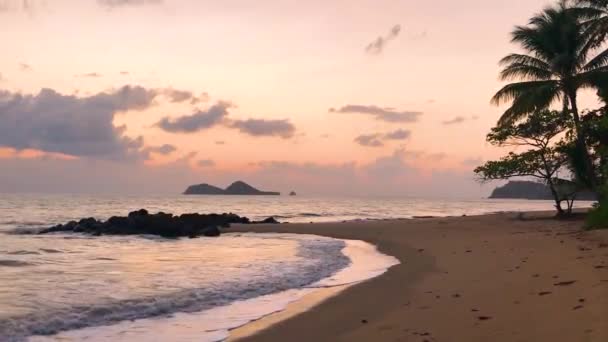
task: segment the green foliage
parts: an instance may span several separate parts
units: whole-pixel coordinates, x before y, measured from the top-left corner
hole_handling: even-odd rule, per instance
[[[557,170],[564,166],[565,162],[562,156],[555,149],[547,148],[547,150],[541,151],[535,150],[531,150],[521,153],[517,153],[511,152],[506,156],[497,161],[487,161],[484,165],[477,167],[474,171],[483,181],[507,179],[517,177],[534,177],[546,180],[552,178]],[[547,164],[544,163],[543,159],[547,159]]]
[[[605,203],[599,205],[590,211],[587,217],[586,226],[587,229],[608,229],[608,205]]]
[[[517,153],[511,152],[506,156],[496,161],[489,161],[473,170],[482,181],[509,179],[515,177],[536,177],[549,186],[556,202],[556,208],[560,214],[564,212],[560,203],[567,200],[569,211],[577,188],[564,181],[558,179],[558,172],[565,167],[568,161],[567,154],[563,152],[564,147],[562,143],[556,141],[569,126],[569,119],[561,112],[545,110],[539,110],[528,115],[524,121],[494,127],[487,136],[487,140],[493,145],[502,146],[511,146],[526,147],[526,151]]]

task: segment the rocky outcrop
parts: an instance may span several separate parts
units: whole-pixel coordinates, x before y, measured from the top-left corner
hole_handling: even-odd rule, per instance
[[[273,217],[269,218],[263,221],[253,222],[246,217],[241,217],[233,213],[215,214],[184,214],[177,216],[171,214],[160,212],[156,214],[149,214],[147,210],[142,209],[129,213],[127,217],[114,216],[105,221],[100,221],[93,218],[85,218],[78,221],[71,221],[65,224],[61,224],[42,230],[38,234],[45,234],[59,232],[84,233],[94,235],[156,235],[169,238],[186,237],[192,238],[202,236],[213,237],[221,235],[220,227],[228,227],[234,223],[246,224],[255,223],[278,223]]]
[[[184,193],[186,195],[276,195],[280,195],[280,192],[275,192],[261,191],[242,181],[237,181],[228,186],[225,190],[208,184],[202,184],[189,186]]]
[[[223,189],[207,184],[200,184],[198,185],[193,185],[188,187],[184,193],[184,194],[188,195],[193,194],[197,194],[218,195],[222,195],[226,193]]]
[[[490,197],[492,199],[518,199],[541,200],[553,200],[553,197],[549,187],[545,184],[529,181],[509,181],[506,185],[496,188],[492,193]],[[588,200],[590,201],[597,200],[597,195],[590,192],[580,192],[576,194],[576,200]]]

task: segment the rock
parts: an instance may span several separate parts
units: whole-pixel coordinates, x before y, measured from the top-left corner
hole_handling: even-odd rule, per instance
[[[128,216],[130,218],[145,216],[146,216],[149,214],[147,210],[143,209],[139,209],[141,210],[134,211],[129,213]]]
[[[202,234],[207,237],[215,237],[220,236],[220,231],[218,227],[216,226],[206,227],[202,232]]]
[[[129,213],[127,217],[117,216],[110,217],[107,221],[102,222],[92,218],[86,218],[79,221],[71,221],[63,225],[58,225],[42,230],[38,234],[45,234],[55,232],[87,233],[95,236],[106,235],[156,235],[169,238],[206,236],[215,237],[221,234],[219,227],[229,227],[231,223],[251,224],[249,219],[232,213],[216,214],[183,214],[179,216],[161,212],[154,214],[149,214],[147,210],[141,209]],[[279,223],[273,218],[269,218],[261,222],[268,223]]]
[[[295,191],[291,191],[289,194],[289,196],[296,196],[297,195]]]
[[[274,217],[270,217],[260,221],[254,223],[267,224],[278,224],[281,222],[278,222]]]

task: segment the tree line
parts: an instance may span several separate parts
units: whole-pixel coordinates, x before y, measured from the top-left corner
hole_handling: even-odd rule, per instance
[[[475,173],[484,181],[517,177],[534,177],[545,183],[551,190],[558,215],[562,216],[572,214],[572,205],[579,191],[590,190],[598,194],[598,203],[588,217],[588,225],[593,228],[608,227],[608,47],[608,0],[564,0],[546,8],[532,17],[526,25],[516,26],[512,33],[512,42],[518,45],[524,53],[511,53],[500,61],[501,68],[500,79],[509,82],[493,96],[491,102],[496,105],[509,105],[487,137],[487,141],[496,146],[518,148],[499,160],[490,161],[475,169]],[[579,98],[580,92],[591,89],[597,96],[599,108],[579,108]]]

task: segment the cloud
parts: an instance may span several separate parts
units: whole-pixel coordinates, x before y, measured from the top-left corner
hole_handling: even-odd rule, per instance
[[[171,119],[167,117],[162,118],[156,125],[165,131],[173,133],[191,133],[210,128],[222,122],[228,115],[228,109],[233,106],[228,102],[220,101],[205,111],[199,110],[192,115],[182,116],[175,119]]]
[[[174,89],[172,88],[168,88],[164,90],[164,95],[168,98],[170,102],[175,103],[179,103],[183,102],[190,101],[190,104],[195,105],[207,101],[209,96],[206,92],[201,93],[198,97],[191,91]]]
[[[255,119],[248,119],[246,120],[237,120],[232,122],[230,126],[237,129],[241,132],[253,136],[277,136],[286,139],[293,137],[296,129],[294,125],[288,120],[277,120]]]
[[[397,130],[392,132],[390,132],[385,134],[383,138],[389,140],[404,140],[408,139],[411,135],[411,131],[400,129]]]
[[[452,125],[464,123],[466,120],[467,119],[461,116],[458,116],[454,118],[443,122],[444,125]]]
[[[173,145],[169,144],[164,144],[164,145],[152,147],[147,147],[149,148],[143,149],[147,152],[151,152],[163,155],[168,155],[172,153],[178,149]]]
[[[357,105],[349,104],[338,109],[330,108],[329,112],[336,113],[372,115],[376,120],[395,123],[398,122],[402,123],[405,122],[416,122],[422,114],[421,112],[413,111],[399,111],[393,108],[387,107],[381,107],[373,105],[365,106],[367,105]]]
[[[0,146],[10,147],[18,150],[31,149],[64,154],[74,156],[107,159],[134,159],[142,157],[143,137],[132,138],[125,136],[126,126],[117,127],[113,125],[114,116],[118,112],[132,110],[144,110],[152,105],[157,92],[137,86],[125,86],[116,90],[100,93],[86,97],[79,97],[72,95],[63,95],[51,89],[42,89],[37,95],[25,95],[0,90]]]
[[[97,0],[98,4],[101,6],[109,8],[113,8],[131,6],[151,5],[160,4],[164,1],[160,0]]]
[[[199,160],[197,163],[198,166],[201,167],[211,167],[215,166],[215,162],[213,160],[207,159],[203,159],[205,160]]]
[[[368,135],[361,135],[355,138],[354,141],[360,145],[368,147],[380,147],[384,146],[384,144],[381,139],[381,136],[378,134],[372,134]]]
[[[218,145],[225,145],[226,144],[225,141],[216,141],[215,144]]]
[[[368,147],[380,147],[384,146],[385,141],[390,140],[405,140],[410,138],[411,132],[407,130],[399,129],[394,131],[386,133],[377,133],[365,135],[360,135],[353,140],[360,145]]]
[[[120,71],[119,74],[125,76],[130,74],[130,72],[126,71]]]
[[[31,71],[32,69],[31,65],[24,63],[20,63],[19,66],[21,71]]]
[[[366,53],[376,55],[381,54],[388,43],[398,37],[401,31],[401,25],[395,25],[389,31],[386,36],[380,36],[366,46],[365,51]]]
[[[102,77],[102,75],[96,72],[89,72],[91,73],[87,73],[79,75],[77,76],[81,77],[92,78],[97,78]]]
[[[194,94],[190,91],[182,90],[178,90],[170,88],[167,88],[164,93],[170,101],[170,102],[175,103],[183,102],[192,99],[193,95]]]

